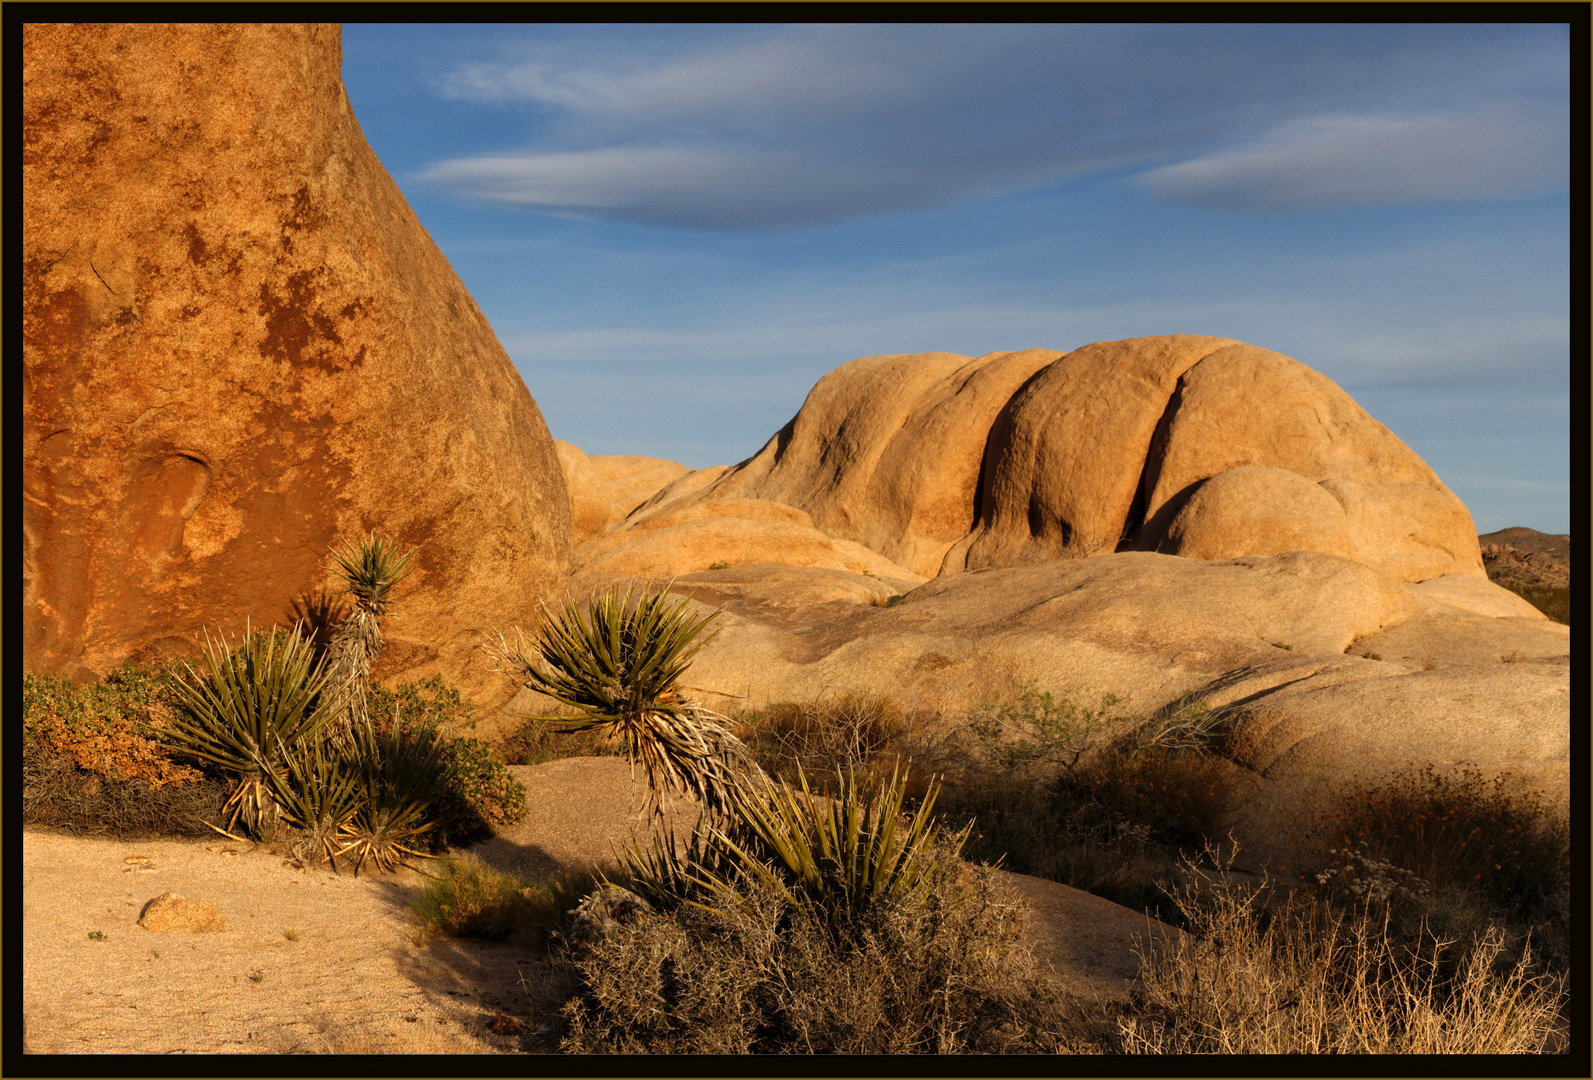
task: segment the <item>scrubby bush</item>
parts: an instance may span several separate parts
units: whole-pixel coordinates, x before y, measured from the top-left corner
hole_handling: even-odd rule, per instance
[[[430,935],[501,940],[521,930],[530,930],[545,938],[568,930],[570,912],[597,883],[591,874],[564,874],[526,881],[483,864],[479,859],[469,854],[440,859],[435,877],[411,895],[410,906],[420,924],[421,940]]]
[[[836,936],[826,907],[806,898],[794,906],[787,895],[755,874],[744,874],[702,906],[688,905],[623,924],[570,961],[581,979],[582,992],[564,1007],[569,1026],[561,1048],[572,1053],[778,1053],[1051,1052],[1068,1045],[1071,1017],[1018,946],[1023,909],[997,887],[988,871],[975,871],[943,858],[917,889],[875,905]]]
[[[23,676],[23,746],[70,760],[76,768],[113,782],[141,779],[153,790],[196,784],[203,776],[198,768],[172,760],[157,737],[176,717],[178,700],[175,666],[167,665],[125,665],[110,672],[100,683],[79,688],[60,674],[28,673]]]
[[[1567,881],[1569,872],[1569,824],[1547,808],[1540,794],[1510,791],[1505,773],[1488,777],[1473,768],[1448,773],[1429,765],[1402,772],[1377,785],[1356,784],[1342,795],[1332,813],[1319,822],[1319,844],[1329,852],[1362,846],[1370,854],[1441,888],[1473,890],[1507,911],[1522,911],[1537,904]]]
[[[1245,886],[1188,863],[1185,884],[1168,889],[1187,917],[1190,934],[1157,955],[1144,955],[1141,985],[1131,1010],[1120,1022],[1121,1050],[1130,1053],[1177,1054],[1204,1053],[1400,1053],[1404,1054],[1541,1052],[1553,1037],[1563,1002],[1563,980],[1535,972],[1530,949],[1513,962],[1505,955],[1505,933],[1489,926],[1474,943],[1459,948],[1425,928],[1410,938],[1393,931],[1389,906],[1363,895],[1359,904],[1327,904],[1305,892],[1285,896],[1268,886]]]

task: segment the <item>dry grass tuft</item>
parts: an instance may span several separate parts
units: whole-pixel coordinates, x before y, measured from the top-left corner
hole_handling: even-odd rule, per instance
[[[1443,961],[1455,943],[1425,932],[1414,944],[1392,931],[1389,909],[1371,902],[1350,910],[1313,900],[1305,892],[1278,901],[1269,890],[1223,882],[1189,864],[1193,883],[1169,890],[1190,921],[1191,932],[1176,950],[1144,959],[1143,988],[1133,1013],[1119,1021],[1123,1052],[1156,1054],[1499,1053],[1541,1052],[1553,1040],[1563,1001],[1564,979],[1535,973],[1530,948],[1501,974],[1497,969],[1506,945],[1504,932],[1492,927],[1452,965]]]

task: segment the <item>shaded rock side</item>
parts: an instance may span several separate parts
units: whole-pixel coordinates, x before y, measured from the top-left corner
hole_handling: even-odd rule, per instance
[[[531,618],[569,569],[569,507],[558,457],[540,412],[485,319],[363,138],[340,80],[340,30],[334,25],[25,25],[23,36],[24,665],[89,679],[125,660],[194,653],[202,632],[290,622],[333,583],[323,567],[335,540],[377,530],[420,548],[415,571],[400,589],[375,677],[395,681],[439,672],[488,705],[501,685],[474,648],[473,631]]]
[[[1200,361],[1233,341],[1190,334],[1091,344],[1056,359],[1029,381],[1009,402],[991,428],[983,469],[979,523],[945,558],[945,571],[1006,566],[1113,552],[1143,517],[1142,479],[1153,440],[1181,375]]]
[[[572,543],[577,546],[606,532],[611,526],[625,518],[662,489],[692,472],[688,467],[665,459],[624,455],[588,455],[571,444],[555,439],[554,444],[558,454],[570,500]]]

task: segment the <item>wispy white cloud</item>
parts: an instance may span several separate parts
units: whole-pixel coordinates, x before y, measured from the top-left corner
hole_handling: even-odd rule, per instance
[[[624,146],[581,151],[463,158],[437,164],[422,172],[421,180],[447,188],[461,197],[531,208],[574,218],[613,218],[657,224],[716,229],[803,225],[839,220],[881,210],[898,210],[937,203],[967,191],[967,176],[865,163],[812,161],[792,152],[768,153],[670,147],[650,148]]]
[[[1563,185],[1568,177],[1567,117],[1558,110],[1495,112],[1468,115],[1432,114],[1421,116],[1328,116],[1293,122],[1250,147],[1220,152],[1148,171],[1140,178],[1160,199],[1226,209],[1300,211],[1340,206],[1479,201],[1517,196]]]
[[[1162,26],[810,26],[755,28],[648,48],[636,42],[587,41],[463,64],[435,80],[436,92],[454,100],[536,110],[541,122],[529,144],[435,162],[419,179],[461,197],[573,216],[717,229],[808,225],[1042,186],[1080,172],[1140,168],[1146,191],[1158,199],[1239,210],[1298,211],[1326,207],[1508,198],[1564,182],[1568,155],[1569,44],[1552,26],[1487,33],[1480,27],[1166,27]]]

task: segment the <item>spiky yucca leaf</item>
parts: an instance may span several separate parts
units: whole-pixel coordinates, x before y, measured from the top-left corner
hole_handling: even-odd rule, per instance
[[[342,845],[336,853],[354,862],[356,876],[368,859],[381,871],[391,870],[408,856],[431,858],[435,856],[411,846],[442,824],[436,813],[446,794],[446,746],[438,731],[429,725],[407,728],[397,721],[396,711],[394,723],[381,735],[368,723],[356,725],[351,752],[359,771],[357,806],[341,829]]]
[[[224,809],[230,814],[228,829],[235,829],[241,816],[247,829],[259,837],[274,832],[278,806],[272,792],[272,779],[286,773],[286,751],[316,737],[341,701],[337,694],[323,695],[327,679],[323,664],[312,660],[313,648],[298,624],[284,636],[277,631],[247,632],[236,648],[206,636],[206,675],[187,665],[176,689],[182,709],[161,736],[174,748],[218,765],[239,777]]]
[[[899,896],[915,890],[936,862],[930,853],[941,830],[931,815],[939,785],[931,785],[922,805],[902,832],[902,808],[908,777],[897,771],[874,792],[864,792],[854,773],[838,774],[840,793],[833,799],[816,799],[799,767],[800,797],[791,786],[766,781],[761,797],[746,801],[739,819],[757,843],[751,846],[724,832],[717,837],[741,864],[796,904],[798,895],[819,906],[838,930],[887,896]],[[960,851],[969,832],[966,828],[951,841],[951,851]]]
[[[397,543],[372,533],[367,538],[345,542],[341,549],[332,550],[333,572],[343,579],[357,606],[377,616],[384,614],[391,589],[411,572],[416,550],[400,555]]]
[[[700,816],[683,846],[671,826],[666,823],[653,831],[647,846],[634,843],[615,853],[620,872],[618,883],[602,877],[603,884],[619,884],[641,896],[661,910],[672,910],[683,903],[706,909],[704,898],[723,888],[725,882],[734,879],[738,863]]]
[[[317,740],[292,754],[284,745],[282,754],[288,765],[288,775],[272,777],[271,787],[284,821],[302,834],[297,856],[306,862],[330,862],[335,873],[344,829],[358,809],[362,794],[360,763],[323,740]]]
[[[670,602],[667,589],[635,598],[634,590],[607,590],[594,599],[585,613],[568,596],[558,618],[543,607],[538,642],[529,646],[521,634],[513,646],[503,636],[487,651],[526,686],[581,711],[583,718],[539,717],[562,725],[570,733],[598,730],[625,747],[633,767],[640,760],[646,772],[651,809],[661,817],[671,790],[685,792],[714,814],[728,814],[738,802],[747,778],[761,774],[749,751],[727,728],[724,717],[681,695],[675,686],[702,644],[698,637],[717,612],[701,617],[690,616],[687,601]]]
[[[710,829],[699,822],[682,852],[671,833],[660,831],[648,850],[631,847],[619,859],[628,887],[665,909],[682,903],[705,907],[707,894],[729,892],[743,873],[761,880],[793,907],[819,911],[838,935],[885,898],[909,895],[923,882],[945,852],[955,855],[967,841],[969,827],[939,843],[941,830],[931,814],[939,785],[932,785],[917,813],[904,825],[902,811],[908,777],[898,771],[872,792],[866,792],[854,774],[838,774],[840,793],[834,799],[815,796],[799,768],[800,790],[763,778],[761,791],[744,799],[724,827]]]

